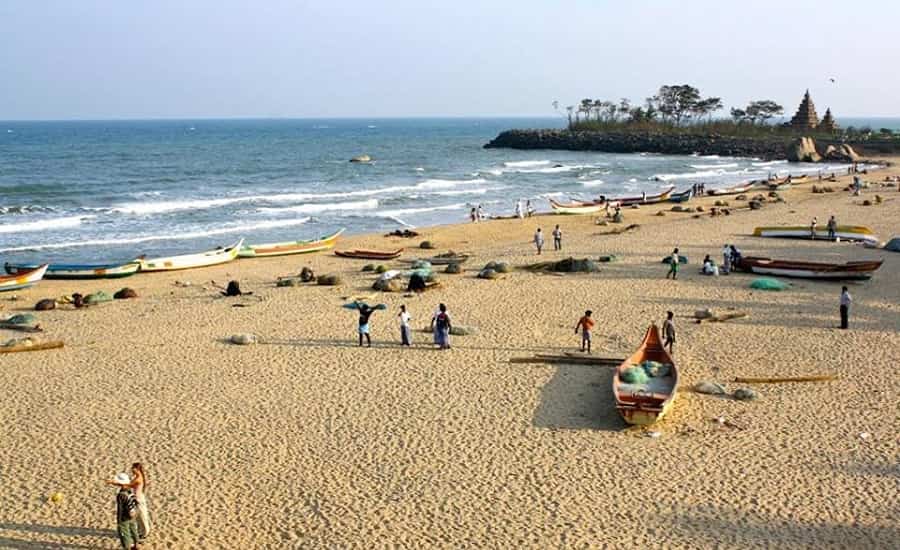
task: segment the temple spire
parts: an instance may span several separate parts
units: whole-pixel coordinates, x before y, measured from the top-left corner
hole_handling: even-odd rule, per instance
[[[794,128],[803,130],[814,129],[819,125],[819,120],[812,100],[808,89],[807,89],[800,104],[796,113],[790,122],[790,126]]]

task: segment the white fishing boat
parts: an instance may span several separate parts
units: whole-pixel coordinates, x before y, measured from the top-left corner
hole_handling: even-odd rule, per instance
[[[244,238],[228,247],[216,249],[199,253],[147,259],[141,259],[141,266],[140,271],[146,272],[171,271],[204,267],[226,263],[237,258],[238,252],[243,244]]]
[[[48,264],[44,264],[34,269],[7,276],[0,276],[0,292],[16,290],[27,288],[39,282],[44,276],[48,268]]]
[[[755,228],[753,235],[758,237],[783,238],[812,239],[811,226],[771,226],[769,227],[759,227]],[[837,226],[835,232],[835,238],[850,241],[858,241],[870,244],[877,244],[880,242],[878,238],[870,228],[862,226]],[[816,239],[829,240],[829,234],[827,228],[823,227],[816,229],[815,236]]]
[[[552,199],[548,199],[552,208],[556,214],[567,214],[571,215],[584,214],[590,214],[599,212],[605,209],[605,204],[600,204],[592,202],[583,202],[561,203],[557,202]]]

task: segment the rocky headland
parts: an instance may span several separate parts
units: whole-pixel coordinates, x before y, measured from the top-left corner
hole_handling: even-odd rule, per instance
[[[822,161],[855,162],[860,160],[860,154],[883,154],[883,144],[877,143],[859,145],[842,143],[838,140],[821,139],[817,142],[811,137],[797,137],[786,135],[773,135],[769,137],[749,137],[712,134],[673,134],[650,132],[610,132],[558,129],[515,129],[502,132],[487,144],[484,148],[506,148],[528,150],[538,149],[624,153],[695,154],[746,157],[756,157],[766,160],[782,160],[817,162]]]

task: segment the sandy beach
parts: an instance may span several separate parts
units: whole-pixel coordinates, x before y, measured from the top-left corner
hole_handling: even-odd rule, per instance
[[[896,186],[869,188],[861,198],[845,193],[846,175],[831,194],[811,194],[812,181],[784,192],[785,202],[710,218],[711,197],[693,201],[708,208],[702,215],[671,212],[671,203],[622,210],[637,230],[611,236],[589,216],[549,216],[420,229],[422,237],[409,240],[370,235],[342,239],[338,248],[409,248],[403,258],[430,255],[413,247],[426,238],[442,253],[449,249],[473,254],[461,275],[440,275],[441,286],[416,297],[372,292],[373,275],[359,270],[366,262],[328,254],[237,261],[218,267],[174,273],[142,274],[118,281],[44,281],[32,289],[0,295],[0,315],[28,310],[41,298],[132,286],[141,297],[78,310],[38,312],[44,338],[65,340],[65,349],[0,355],[0,548],[116,548],[114,490],[102,482],[137,460],[145,464],[155,528],[145,548],[525,547],[530,548],[896,548],[900,537],[900,469],[897,422],[900,417],[900,254],[854,244],[754,238],[756,225],[808,224],[812,217],[871,227],[883,242],[900,233],[900,195]],[[595,311],[595,355],[625,357],[637,347],[648,325],[675,311],[682,387],[671,415],[652,428],[660,437],[627,428],[614,407],[609,367],[509,363],[510,358],[578,350],[574,324],[586,308]],[[834,262],[884,258],[884,264],[871,281],[847,283],[854,300],[850,331],[837,330],[840,283],[799,280],[781,293],[750,290],[750,274],[713,278],[697,273],[705,253],[719,261],[724,243],[734,243],[747,255]],[[476,271],[491,259],[518,265],[569,256],[590,257],[611,253],[623,256],[597,273],[560,276],[516,271],[497,281],[475,279]],[[840,381],[752,386],[761,398],[748,403],[689,390],[699,379],[719,382],[735,390],[734,376],[794,376],[836,373]],[[446,303],[455,322],[478,328],[476,335],[454,337],[451,351],[435,351],[423,329],[440,301]],[[371,317],[373,349],[356,347],[356,313],[340,308],[347,296],[368,295],[389,307]],[[339,287],[276,288],[275,279],[307,267],[344,278]],[[748,318],[699,326],[690,318],[696,309],[747,311]],[[677,282],[666,280],[661,258],[677,247],[691,259]],[[398,305],[407,304],[415,328],[413,349],[399,348]],[[225,299],[211,284],[237,279],[252,296]],[[529,240],[538,225],[548,236],[544,254],[537,259]],[[241,347],[227,342],[232,333],[256,333],[262,343]],[[558,222],[564,233],[564,252],[553,252],[550,232]],[[876,183],[900,171],[896,165],[864,177]],[[877,193],[886,199],[879,205],[861,206]],[[60,503],[47,502],[54,491],[65,496]],[[22,336],[3,329],[1,339]]]

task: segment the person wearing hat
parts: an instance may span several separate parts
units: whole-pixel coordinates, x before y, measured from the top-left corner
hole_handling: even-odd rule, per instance
[[[139,541],[138,528],[136,520],[137,514],[137,504],[133,493],[129,486],[132,482],[129,475],[123,472],[117,474],[114,479],[107,483],[118,486],[119,490],[116,496],[116,510],[117,532],[122,550],[139,550]]]
[[[142,463],[137,462],[132,464],[131,469],[131,475],[125,474],[117,475],[115,479],[107,483],[113,484],[127,490],[132,493],[136,506],[136,517],[134,517],[137,526],[138,540],[142,542],[149,534],[151,530],[151,521],[146,496],[147,482],[147,478],[143,468]]]

